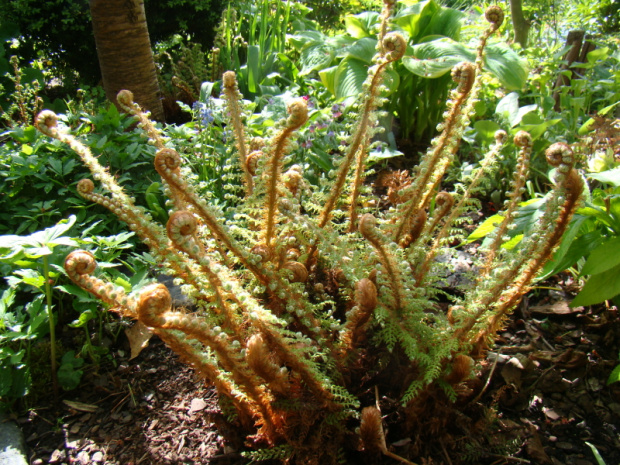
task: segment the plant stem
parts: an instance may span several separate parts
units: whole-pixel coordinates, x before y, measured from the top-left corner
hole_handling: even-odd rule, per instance
[[[50,283],[49,270],[49,262],[47,256],[43,256],[43,271],[45,283],[45,287],[46,303],[49,322],[50,336],[50,346],[51,369],[54,397],[57,402],[59,395],[57,376],[56,355],[56,346],[55,327],[52,310],[52,291]]]

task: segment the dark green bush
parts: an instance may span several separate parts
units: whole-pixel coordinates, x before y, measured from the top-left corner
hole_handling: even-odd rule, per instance
[[[92,30],[88,0],[49,0],[44,2],[37,0],[0,0],[0,9],[2,16],[0,30],[7,29],[8,25],[16,26],[19,32],[13,30],[14,37],[21,37],[18,49],[11,53],[22,56],[27,62],[41,55],[51,58],[60,77],[67,81],[74,80],[76,71],[82,81],[92,84],[100,79],[98,62]],[[200,43],[208,49],[213,41],[214,29],[218,22],[225,2],[206,0],[172,0],[164,2],[153,0],[145,0],[145,9],[152,43],[164,40],[175,34],[185,34],[194,41]]]

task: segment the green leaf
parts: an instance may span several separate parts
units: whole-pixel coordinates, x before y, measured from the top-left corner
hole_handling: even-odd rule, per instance
[[[517,53],[505,44],[499,43],[488,45],[485,50],[485,68],[498,78],[504,87],[510,90],[518,90],[525,86],[529,72],[527,65],[525,60],[521,59]]]
[[[353,58],[355,58],[366,63],[366,64],[371,65],[372,63],[372,59],[376,52],[377,39],[371,37],[367,37],[361,39],[357,41],[346,50],[347,55]]]
[[[607,381],[607,385],[620,381],[620,365],[619,365],[614,368],[614,369],[610,374]]]
[[[88,309],[81,313],[78,319],[73,321],[73,322],[68,325],[69,326],[73,328],[77,328],[86,326],[89,321],[95,318],[95,316],[92,310]]]
[[[592,444],[586,441],[585,440],[585,444],[589,446],[592,451],[594,456],[595,456],[598,465],[606,465],[605,461],[604,460],[600,454],[597,448]]]
[[[261,81],[260,74],[261,65],[260,58],[260,47],[257,45],[249,45],[247,52],[248,86],[249,91],[253,93],[259,92],[259,85]]]
[[[497,214],[488,218],[473,231],[467,239],[465,243],[467,244],[483,238],[493,231],[503,220],[503,216]]]
[[[476,139],[484,146],[489,146],[494,142],[495,138],[495,134],[497,130],[501,129],[500,125],[493,121],[489,120],[479,120],[474,123],[474,128],[476,132]]]
[[[620,186],[620,167],[598,173],[588,173],[585,175],[589,178],[605,183],[610,184],[616,187]]]
[[[75,351],[68,351],[62,358],[61,365],[57,373],[58,382],[64,390],[71,390],[77,388],[83,375],[83,371],[78,369],[84,364],[84,360],[80,358],[75,358]]]
[[[301,52],[300,59],[302,65],[302,69],[299,75],[304,76],[312,72],[321,70],[329,66],[333,60],[335,55],[333,47],[323,43],[319,43],[305,47]]]
[[[518,101],[519,97],[516,91],[508,94],[499,101],[497,105],[495,110],[496,114],[506,117],[508,121],[512,123],[513,120],[516,119],[519,108],[519,103]]]
[[[430,25],[432,17],[439,12],[440,7],[433,0],[429,0],[416,3],[403,9],[394,19],[397,25],[407,32],[410,38],[414,42],[420,42],[420,38],[423,34],[425,29]]]
[[[588,279],[580,293],[575,298],[570,305],[572,307],[592,305],[611,299],[620,293],[620,264],[604,272],[593,275]]]
[[[375,25],[379,22],[379,14],[375,12],[365,12],[352,16],[346,16],[344,20],[345,22],[345,27],[348,34],[357,39],[374,36],[373,27]]]
[[[581,271],[581,275],[593,275],[602,273],[620,264],[620,237],[616,237],[606,241],[601,244],[593,251],[591,253]]]
[[[328,68],[322,71],[319,74],[323,83],[329,91],[333,93],[337,99],[343,99],[349,97],[356,97],[362,90],[362,85],[366,78],[368,67],[364,62],[353,58],[344,59],[337,67]]]
[[[463,61],[469,61],[473,62],[475,59],[475,53],[471,52],[463,45],[448,38],[425,37],[425,42],[412,46],[412,56],[406,56],[401,60],[406,69],[419,76],[429,78],[437,78],[447,73],[457,64]]]

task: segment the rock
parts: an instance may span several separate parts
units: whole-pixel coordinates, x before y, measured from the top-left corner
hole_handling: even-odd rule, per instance
[[[25,454],[25,442],[21,431],[15,423],[7,418],[4,414],[0,412],[0,464],[5,465],[28,465]]]

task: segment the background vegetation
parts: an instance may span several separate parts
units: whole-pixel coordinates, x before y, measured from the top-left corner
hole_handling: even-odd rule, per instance
[[[144,144],[135,120],[104,99],[86,0],[24,1],[0,0],[0,75],[2,119],[0,156],[0,269],[5,279],[0,284],[0,395],[4,408],[36,401],[37,387],[57,377],[60,388],[71,389],[78,385],[83,364],[100,364],[107,354],[103,340],[116,338],[123,324],[103,312],[97,302],[69,282],[60,266],[68,251],[77,247],[90,249],[113,281],[128,289],[146,282],[157,274],[153,258],[113,217],[77,196],[77,182],[86,171],[75,154],[56,141],[44,137],[33,128],[34,114],[46,107],[61,113],[61,122],[87,143],[122,186],[160,222],[168,217],[162,186],[151,164],[155,149]],[[191,166],[190,176],[198,191],[221,209],[239,202],[241,180],[234,167],[232,138],[220,92],[222,71],[234,69],[245,100],[248,139],[268,136],[286,111],[285,101],[302,96],[309,104],[309,119],[285,164],[303,166],[304,181],[319,191],[343,148],[343,136],[352,122],[353,98],[359,94],[375,49],[378,20],[376,0],[223,2],[198,0],[144,1],[168,122],[159,126]],[[588,188],[586,204],[579,210],[554,257],[543,271],[540,279],[568,272],[585,283],[574,304],[591,305],[620,295],[620,75],[620,2],[613,0],[594,2],[545,0],[521,5],[529,27],[529,47],[516,44],[510,15],[490,45],[482,93],[449,176],[452,183],[460,182],[479,164],[497,129],[509,127],[511,135],[526,129],[533,136],[532,179],[529,183],[519,225],[510,232],[516,244],[541,213],[541,200],[549,190],[550,176],[542,154],[553,142],[564,141],[576,147]],[[442,117],[450,85],[449,70],[457,62],[474,59],[475,40],[480,34],[479,18],[486,5],[467,1],[446,2],[402,0],[392,27],[406,33],[408,58],[389,72],[381,125],[387,129],[373,143],[370,160],[376,170],[411,168],[425,149]],[[517,149],[511,142],[504,148],[500,169],[478,196],[488,217],[502,205],[510,173],[515,170]],[[567,34],[581,28],[592,46],[578,60],[568,63]],[[67,347],[53,337],[55,327],[70,327],[76,342]],[[492,218],[480,224],[469,240],[482,239],[492,230]],[[54,348],[50,365],[36,355]]]

